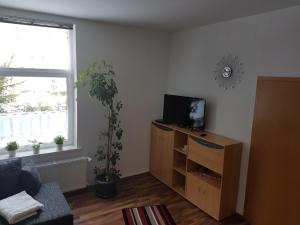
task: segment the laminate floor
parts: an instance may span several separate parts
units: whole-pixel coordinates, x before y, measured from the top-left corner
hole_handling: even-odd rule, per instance
[[[124,208],[160,204],[165,204],[170,212],[175,221],[179,225],[245,225],[239,216],[234,216],[221,222],[217,222],[171,189],[160,182],[148,173],[143,174],[123,179],[120,181],[119,194],[115,197],[111,199],[101,199],[97,197],[92,189],[88,190],[80,191],[76,193],[67,194],[67,199],[72,209],[75,216],[75,225],[124,225],[124,223],[121,210]]]

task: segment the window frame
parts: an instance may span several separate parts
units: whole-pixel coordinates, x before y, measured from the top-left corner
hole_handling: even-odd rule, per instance
[[[64,70],[62,69],[46,69],[24,68],[14,68],[0,67],[0,76],[3,77],[49,77],[66,78],[67,103],[68,115],[68,139],[64,143],[65,146],[77,146],[77,134],[76,111],[77,107],[75,99],[76,99],[76,91],[74,85],[76,74],[76,67],[75,34],[75,27],[73,24],[73,29],[66,29],[69,30],[70,60],[69,58],[70,65],[69,69]],[[41,150],[48,148],[51,148],[56,146],[54,142],[45,143],[41,146]],[[31,150],[30,144],[20,146],[20,151],[26,151]],[[3,153],[4,148],[0,148],[0,154]],[[18,24],[17,22],[13,24]]]

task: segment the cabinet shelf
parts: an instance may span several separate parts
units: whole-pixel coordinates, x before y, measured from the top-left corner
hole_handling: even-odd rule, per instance
[[[187,155],[187,152],[183,151],[183,150],[178,148],[174,148],[175,151],[180,153],[184,155]]]
[[[217,188],[221,188],[221,184],[222,176],[219,174],[201,165],[194,161],[189,159],[188,161],[187,168],[187,172],[195,177],[195,178],[200,179],[204,182],[209,184]]]
[[[185,176],[186,176],[186,167],[184,166],[174,166],[174,168],[173,169],[179,173]]]
[[[185,196],[186,177],[186,176],[176,170],[174,170],[173,175],[173,182],[172,187],[175,191],[183,196]]]
[[[193,171],[191,172],[187,172],[196,178],[202,180],[202,181],[211,185],[219,189],[221,188],[221,177],[210,177],[209,175],[207,176],[199,172]]]
[[[177,186],[173,186],[173,189],[178,193],[184,197],[185,197],[185,190],[184,186],[180,185],[175,185]]]
[[[188,139],[188,135],[184,133],[176,131],[175,130],[174,141],[174,147],[177,149],[182,149],[186,144],[187,146]]]
[[[179,168],[184,168],[186,167],[186,163],[187,159],[186,155],[183,154],[177,151],[174,151],[174,155],[173,162],[174,167]]]

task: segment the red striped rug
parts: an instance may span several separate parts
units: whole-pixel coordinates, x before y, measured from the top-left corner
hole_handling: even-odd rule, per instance
[[[126,225],[176,225],[176,224],[170,214],[165,205],[155,205],[153,206],[149,206],[133,208],[127,208],[122,210],[124,220]]]

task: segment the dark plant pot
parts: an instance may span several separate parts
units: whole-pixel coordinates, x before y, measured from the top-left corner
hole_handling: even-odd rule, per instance
[[[105,180],[105,175],[97,175],[95,179],[96,185],[95,189],[96,193],[97,196],[101,198],[110,198],[114,197],[117,193],[117,177],[110,177],[112,178],[108,181]]]

